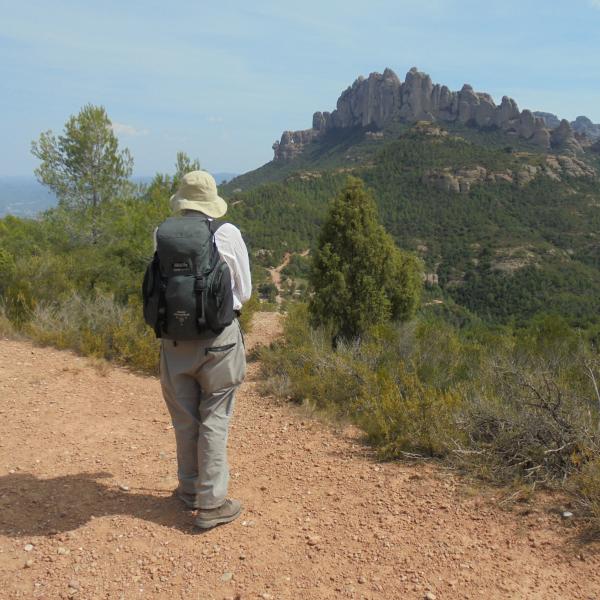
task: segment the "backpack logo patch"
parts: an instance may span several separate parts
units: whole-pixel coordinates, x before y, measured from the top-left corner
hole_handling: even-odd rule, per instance
[[[173,263],[172,264],[172,268],[173,272],[191,271],[190,265],[186,262],[175,262]]]
[[[180,325],[183,325],[188,318],[190,317],[190,313],[187,313],[189,312],[182,310],[180,310],[173,313],[174,318],[178,321]]]

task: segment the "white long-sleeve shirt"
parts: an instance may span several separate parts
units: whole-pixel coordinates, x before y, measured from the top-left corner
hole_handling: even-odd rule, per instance
[[[243,304],[249,300],[252,292],[252,287],[248,253],[245,243],[238,228],[229,223],[225,223],[215,232],[215,243],[220,254],[228,265],[232,278],[233,305],[234,310],[240,310]]]
[[[252,291],[251,275],[250,270],[248,252],[240,231],[237,227],[229,223],[225,223],[215,232],[215,243],[220,254],[227,264],[229,268],[231,275],[233,298],[233,310],[240,310],[243,304],[250,299]],[[154,250],[157,246],[156,237],[157,229],[154,230]]]

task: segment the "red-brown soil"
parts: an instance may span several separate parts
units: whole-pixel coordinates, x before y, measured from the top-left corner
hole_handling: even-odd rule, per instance
[[[230,439],[231,493],[245,504],[244,515],[233,523],[200,534],[192,528],[193,516],[170,494],[176,483],[174,437],[157,380],[63,352],[20,341],[0,340],[0,598],[165,599],[404,599],[600,599],[600,561],[596,546],[578,542],[578,518],[567,520],[543,506],[500,509],[496,491],[471,485],[433,465],[379,464],[350,427],[339,431],[303,416],[299,410],[260,394],[258,363],[250,363],[247,380],[240,390]],[[278,313],[258,314],[248,343],[268,342],[280,329]]]

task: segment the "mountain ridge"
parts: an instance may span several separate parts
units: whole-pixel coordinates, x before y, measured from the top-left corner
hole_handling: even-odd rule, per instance
[[[586,116],[581,115],[569,123],[573,131],[586,136],[593,141],[600,139],[600,124],[595,124]],[[543,118],[549,128],[555,128],[559,126],[561,119],[556,115],[552,113],[540,111],[534,111],[533,114],[537,117]]]
[[[465,83],[460,91],[451,91],[447,86],[433,83],[429,75],[413,67],[408,72],[403,83],[392,69],[386,68],[383,73],[373,72],[367,78],[360,76],[338,98],[335,111],[314,112],[311,129],[283,132],[280,139],[273,144],[275,162],[287,162],[301,154],[309,143],[321,139],[329,132],[336,130],[349,130],[356,127],[371,128],[371,135],[376,136],[394,121],[410,124],[420,121],[465,125],[481,130],[496,129],[534,145],[542,151],[554,151],[573,155],[581,153],[597,138],[589,136],[588,131],[600,134],[600,126],[596,126],[586,117],[580,117],[572,124],[565,119],[560,120],[550,113],[535,113],[528,109],[519,110],[517,102],[505,95],[498,106],[489,93],[474,91],[473,87]],[[549,116],[558,120],[557,125]]]
[[[286,252],[299,252],[314,245],[330,199],[342,190],[349,173],[361,178],[376,198],[382,223],[401,248],[418,254],[424,264],[430,294],[443,299],[448,318],[460,323],[470,320],[464,309],[490,323],[523,323],[543,312],[561,315],[574,326],[587,328],[598,322],[600,290],[600,195],[598,191],[600,157],[592,152],[577,154],[549,152],[499,130],[479,130],[466,124],[418,122],[412,126],[396,122],[381,131],[368,128],[333,129],[305,145],[304,150],[289,160],[274,160],[220,188],[223,195],[231,200],[230,218],[240,226],[259,265],[271,266]]]

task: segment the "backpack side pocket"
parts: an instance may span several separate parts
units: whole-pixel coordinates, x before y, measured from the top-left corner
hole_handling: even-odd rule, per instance
[[[159,309],[160,307],[160,279],[159,260],[156,251],[153,258],[147,266],[144,276],[142,284],[143,312],[144,322],[153,328],[157,337],[160,337]]]

